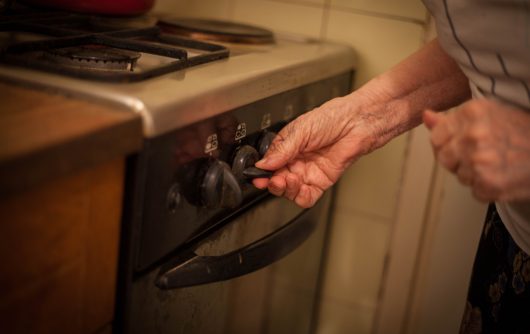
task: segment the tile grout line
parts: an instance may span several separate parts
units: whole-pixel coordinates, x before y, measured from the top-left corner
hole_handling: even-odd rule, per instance
[[[339,11],[346,12],[379,18],[388,19],[408,23],[414,24],[422,26],[426,23],[422,20],[399,15],[382,13],[366,10],[353,8],[345,6],[337,5],[332,5],[330,9]]]
[[[424,19],[420,19],[408,17],[400,15],[381,13],[373,11],[354,8],[342,5],[337,5],[331,4],[331,0],[325,0],[324,7],[328,6],[328,10],[333,10],[343,12],[347,12],[367,16],[386,19],[423,26],[425,23]],[[308,7],[319,8],[323,5],[309,1],[303,0],[266,0],[264,1],[276,2],[295,5],[300,5]]]
[[[320,31],[320,36],[319,36],[321,40],[326,40],[328,28],[330,12],[331,0],[325,0],[325,1],[322,7],[322,13]]]

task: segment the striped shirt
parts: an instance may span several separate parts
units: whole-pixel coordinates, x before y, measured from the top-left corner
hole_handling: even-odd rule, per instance
[[[474,97],[484,97],[494,99],[530,112],[530,0],[422,0],[435,19],[439,42],[446,52],[455,59],[469,80],[471,91]],[[530,255],[530,203],[518,203],[496,202],[497,210],[512,237],[521,249]]]

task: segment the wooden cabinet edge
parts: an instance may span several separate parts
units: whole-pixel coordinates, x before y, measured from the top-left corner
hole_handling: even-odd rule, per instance
[[[17,194],[0,199],[0,260],[3,265],[0,277],[0,333],[97,333],[112,321],[114,309],[118,254],[125,165],[126,160],[122,157],[78,172],[64,176]]]

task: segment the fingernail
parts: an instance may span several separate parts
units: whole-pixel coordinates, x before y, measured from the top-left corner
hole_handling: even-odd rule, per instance
[[[256,165],[260,165],[262,166],[267,165],[267,164],[269,160],[270,159],[265,158],[263,159],[262,159],[258,161],[257,161],[255,165],[258,166]]]

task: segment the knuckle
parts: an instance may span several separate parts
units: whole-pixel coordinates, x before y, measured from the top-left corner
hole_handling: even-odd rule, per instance
[[[488,131],[485,127],[478,125],[474,125],[469,128],[466,134],[466,138],[472,142],[477,143],[484,141],[487,137],[488,135]]]
[[[463,108],[462,112],[471,119],[477,120],[482,118],[485,116],[487,108],[487,102],[482,100],[474,100],[467,103],[465,108]]]
[[[468,159],[469,165],[472,171],[475,173],[481,168],[479,168],[483,163],[484,159],[483,156],[482,158],[483,154],[477,152],[473,152],[469,157]]]
[[[493,165],[494,159],[490,153],[480,150],[478,150],[473,152],[469,155],[469,162],[472,168],[476,171],[480,173],[484,173],[485,172],[483,168],[480,167],[485,167]]]
[[[277,142],[276,140],[272,142],[267,152],[282,153],[284,150],[283,146],[284,146],[283,142],[279,140]]]
[[[283,196],[285,190],[284,187],[283,187],[276,182],[270,182],[268,186],[268,189],[270,193],[276,196]]]
[[[306,209],[310,208],[313,205],[310,205],[309,201],[308,201],[305,199],[299,199],[298,196],[295,200],[295,203],[300,207]]]

